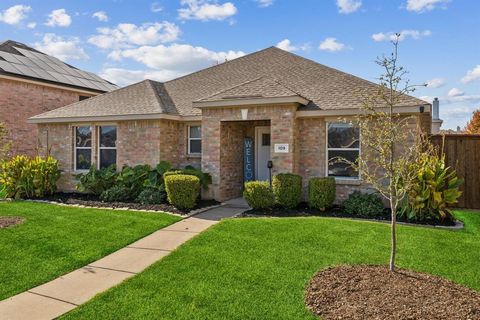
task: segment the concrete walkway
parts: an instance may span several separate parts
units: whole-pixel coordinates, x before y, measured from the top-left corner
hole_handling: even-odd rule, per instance
[[[25,319],[31,320],[54,319],[84,303],[100,293],[139,273],[168,254],[179,246],[224,218],[232,217],[248,209],[241,200],[235,200],[220,207],[214,208],[166,227],[127,246],[101,259],[49,282],[7,299],[0,302],[0,319],[4,320]]]

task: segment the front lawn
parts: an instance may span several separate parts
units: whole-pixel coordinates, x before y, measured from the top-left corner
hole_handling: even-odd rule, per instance
[[[232,219],[224,221],[192,240],[139,275],[110,290],[66,315],[66,319],[295,319],[314,319],[304,305],[304,290],[307,283],[317,270],[328,266],[342,264],[387,264],[389,256],[389,226],[382,223],[355,221],[340,218],[299,218]],[[458,212],[456,217],[465,222],[466,230],[452,231],[418,227],[399,226],[398,266],[439,275],[480,291],[480,213]]]
[[[29,289],[94,261],[127,245],[142,237],[179,220],[177,217],[161,213],[132,212],[65,207],[47,204],[27,202],[0,202],[0,216],[19,216],[26,219],[24,223],[13,227],[0,229],[0,300]]]

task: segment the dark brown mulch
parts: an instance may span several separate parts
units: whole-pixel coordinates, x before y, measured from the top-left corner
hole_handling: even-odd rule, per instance
[[[41,200],[46,200],[69,204],[75,204],[87,206],[97,207],[120,208],[128,208],[134,210],[148,210],[163,211],[180,214],[186,214],[193,210],[215,205],[219,204],[219,202],[212,200],[200,200],[195,207],[189,210],[181,210],[169,204],[152,204],[152,205],[129,202],[103,202],[96,196],[91,194],[71,193],[56,193],[54,195]]]
[[[305,300],[308,308],[315,314],[320,316],[324,319],[435,319],[480,319],[480,293],[436,276],[401,269],[392,273],[384,266],[372,266],[358,265],[356,266],[340,266],[325,269],[316,274],[309,284],[306,290]]]
[[[0,215],[0,229],[3,228],[5,228],[17,225],[22,223],[26,220],[25,219],[21,217],[7,216],[1,217]]]
[[[324,211],[318,210],[320,209],[310,208],[306,202],[302,202],[295,208],[291,209],[280,207],[276,207],[265,209],[252,209],[242,213],[241,217],[294,217],[317,216],[327,217],[348,218],[364,219],[382,221],[391,221],[391,213],[389,209],[385,209],[382,213],[374,217],[352,215],[345,212],[341,206],[335,206]],[[405,217],[397,217],[397,221],[402,222],[426,225],[451,226],[455,226],[455,221],[438,221],[434,220],[430,221],[421,221],[416,222],[407,220]]]

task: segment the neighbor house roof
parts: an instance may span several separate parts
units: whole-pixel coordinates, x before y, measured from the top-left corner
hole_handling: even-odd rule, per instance
[[[85,89],[102,93],[118,89],[117,86],[93,73],[81,70],[65,63],[54,57],[45,54],[24,44],[10,40],[8,40],[0,43],[0,75],[43,82],[76,88]]]
[[[77,117],[87,117],[93,114],[111,115],[116,114],[145,114],[146,108],[151,112],[160,112],[164,114],[187,116],[201,115],[201,110],[194,105],[200,101],[221,100],[227,97],[240,100],[246,95],[266,97],[297,96],[305,100],[305,105],[300,107],[301,111],[318,110],[332,110],[357,109],[361,107],[367,94],[372,94],[378,92],[378,85],[360,78],[326,66],[274,47],[265,49],[164,83],[148,81],[153,87],[162,88],[156,92],[165,103],[161,108],[155,105],[147,106],[136,102],[141,92],[132,92],[129,96],[122,99],[125,90],[139,90],[144,85],[135,85],[109,93],[109,98],[103,103],[96,103],[104,100],[97,98],[80,102],[33,117],[33,121],[45,120],[65,117],[71,114]],[[413,97],[404,95],[398,105],[404,107],[428,105],[428,103]],[[121,105],[117,105],[116,100],[122,100]]]

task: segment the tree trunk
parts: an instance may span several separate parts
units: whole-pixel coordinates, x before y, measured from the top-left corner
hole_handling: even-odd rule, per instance
[[[395,267],[396,249],[396,207],[394,203],[393,199],[390,200],[391,212],[391,252],[389,268],[391,272],[395,271]]]

